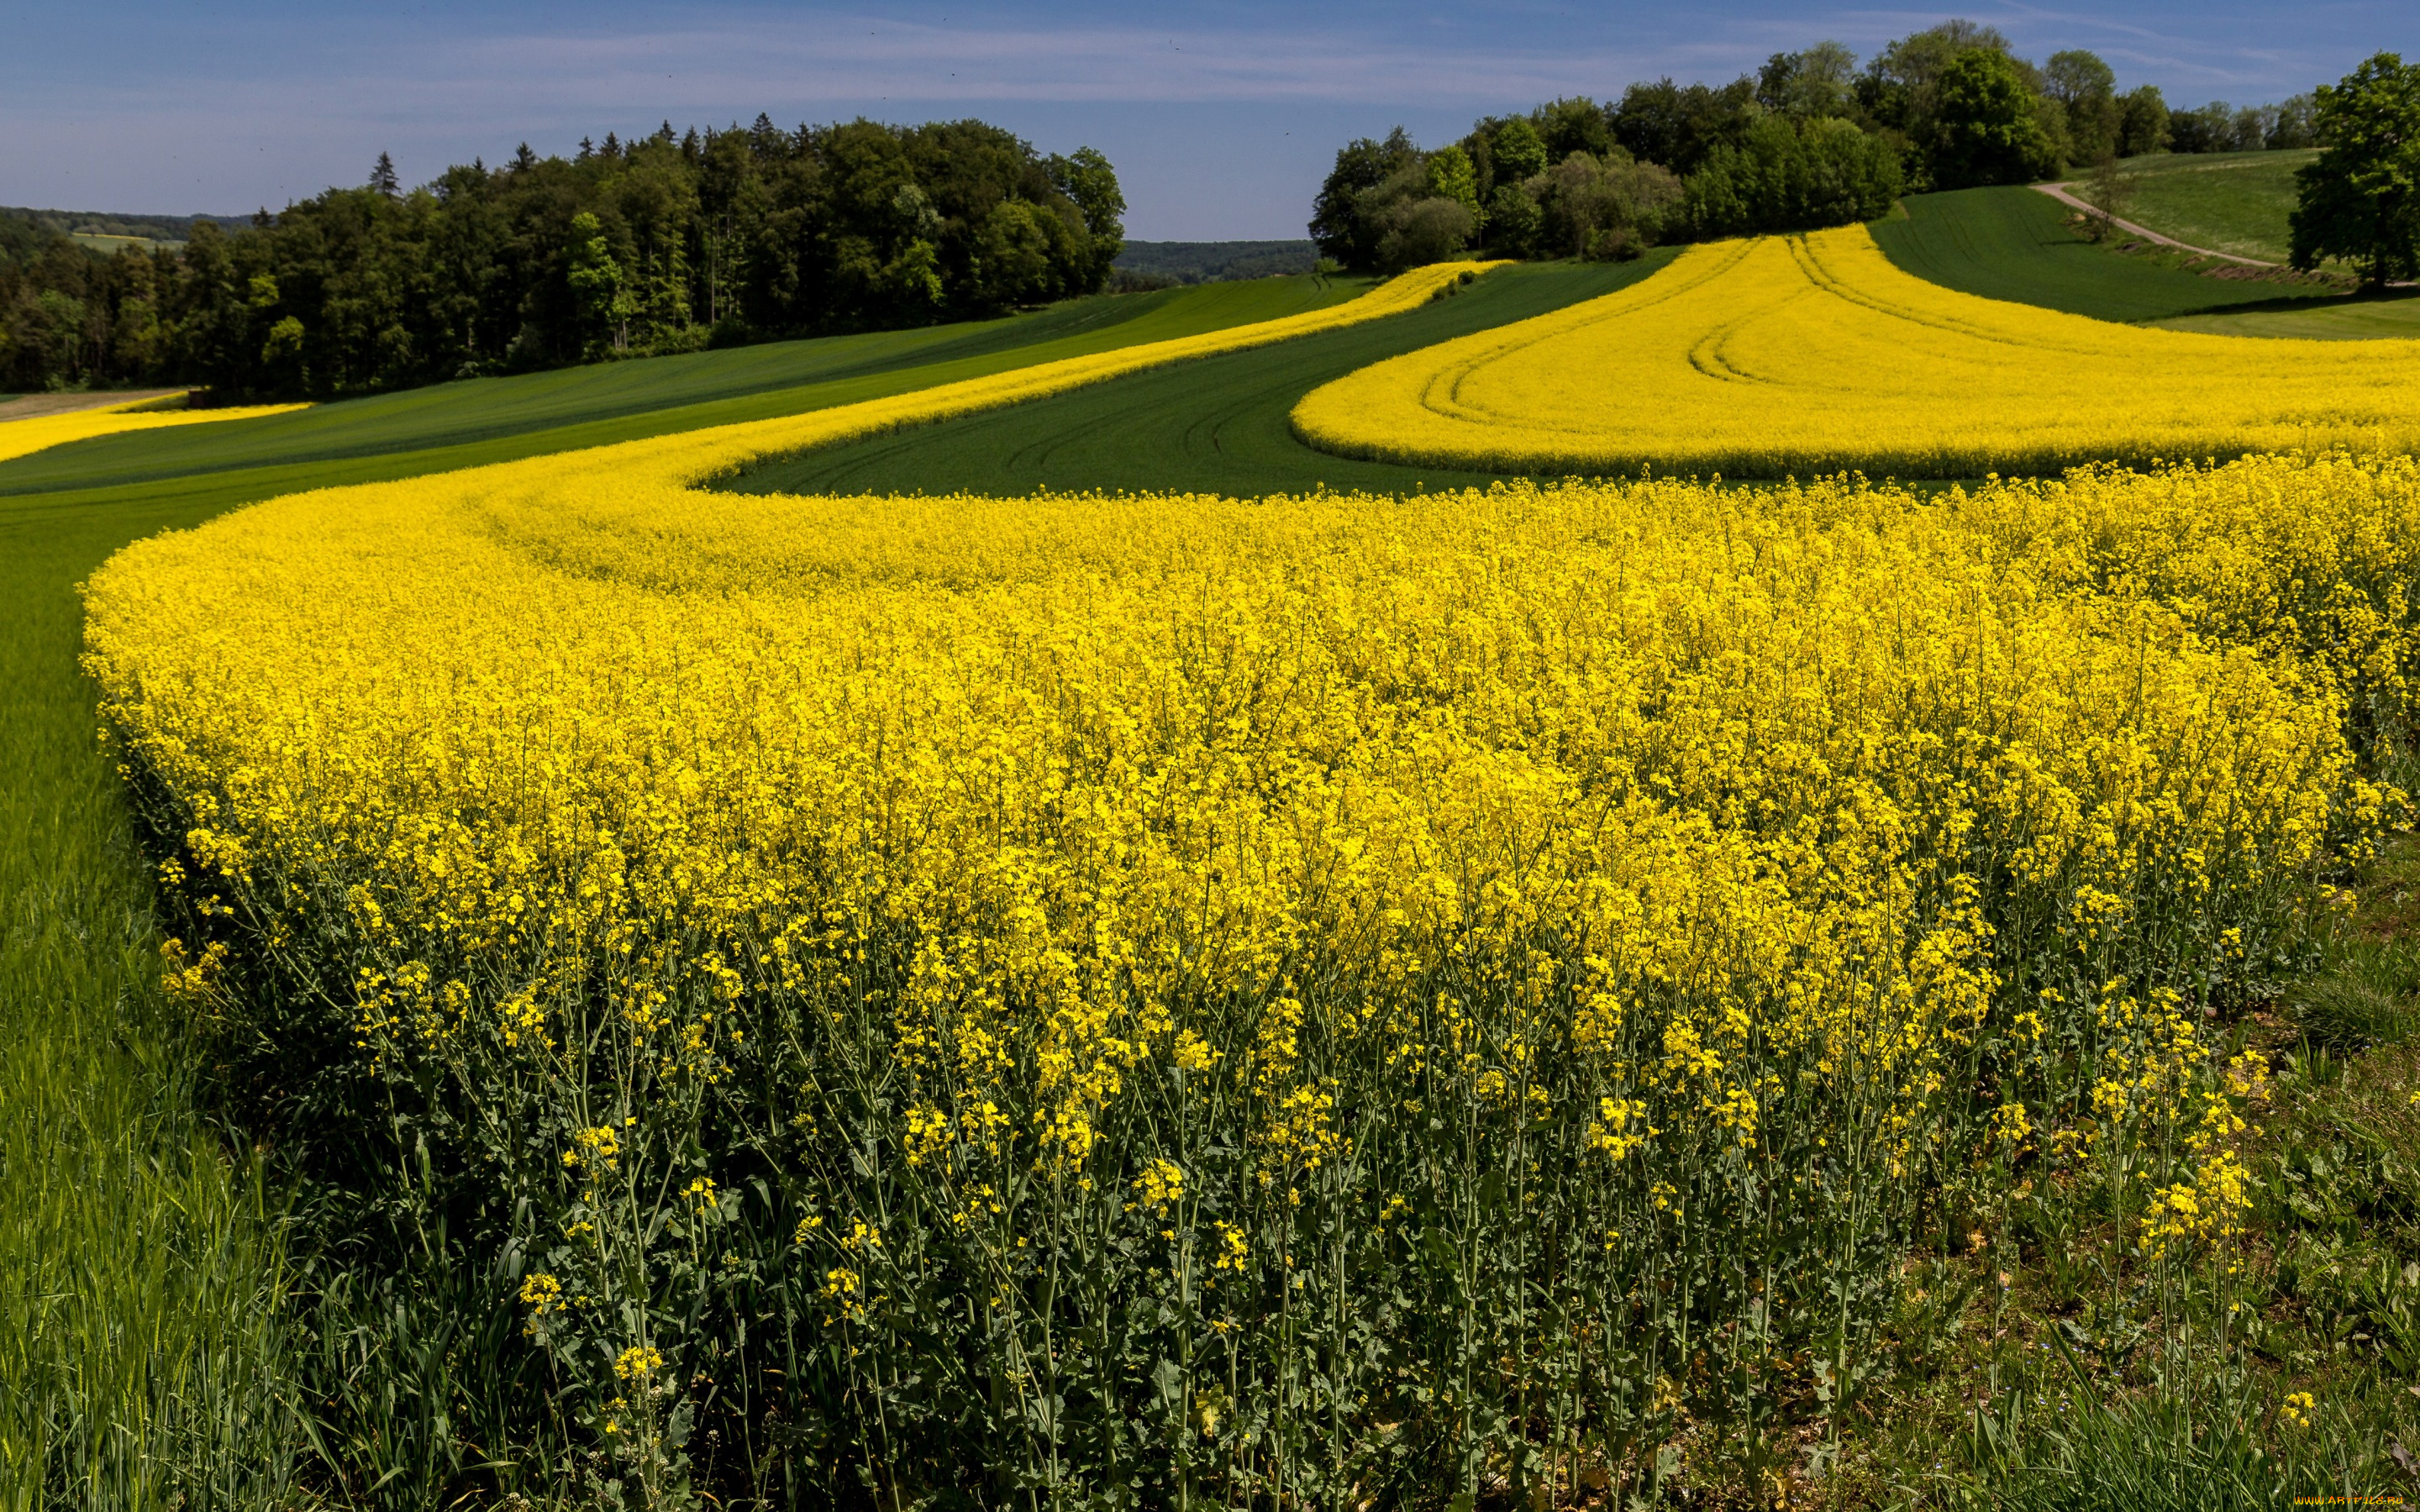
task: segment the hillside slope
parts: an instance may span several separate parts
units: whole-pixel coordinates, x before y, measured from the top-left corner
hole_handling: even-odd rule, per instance
[[[327,405],[237,426],[81,442],[0,466],[0,495],[117,486],[232,470],[300,467],[293,486],[311,486],[314,465],[441,447],[460,454],[444,464],[460,466],[826,408],[1063,358],[1188,335],[1326,308],[1367,291],[1368,281],[1300,277],[1078,300],[1001,320],[789,342],[503,378],[473,379]],[[365,481],[368,475],[338,466],[326,481]]]
[[[1038,488],[1204,491],[1248,496],[1326,486],[1399,492],[1490,481],[1496,474],[1347,459],[1316,451],[1295,439],[1287,417],[1295,402],[1309,391],[1382,359],[1578,302],[1637,283],[1670,261],[1665,249],[1629,264],[1528,264],[1498,270],[1448,300],[1390,319],[1288,344],[1140,375],[1037,403],[808,454],[750,470],[721,486],[735,491],[761,493],[956,492],[1014,493]]]

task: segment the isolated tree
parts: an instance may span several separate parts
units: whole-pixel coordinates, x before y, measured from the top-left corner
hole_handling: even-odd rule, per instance
[[[382,150],[379,155],[367,186],[387,198],[396,198],[400,196],[400,181],[389,153]]]
[[[1933,178],[1942,189],[2028,182],[2057,172],[2056,148],[2044,130],[2025,73],[2005,53],[1978,46],[1960,54],[1941,73],[1935,88]]]
[[[2368,285],[2380,286],[2420,270],[2420,65],[2405,66],[2397,54],[2381,52],[2335,85],[2315,91],[2314,128],[2321,148],[2318,160],[2297,172],[2298,202],[2290,217],[2292,266],[2307,271],[2323,259],[2339,258],[2358,265]]]
[[[2116,231],[2115,221],[2123,218],[2139,188],[2139,177],[2121,169],[2118,157],[2110,152],[2098,159],[2079,195],[2093,207],[2093,213],[2086,216],[2086,234],[2095,241],[2105,239]]]

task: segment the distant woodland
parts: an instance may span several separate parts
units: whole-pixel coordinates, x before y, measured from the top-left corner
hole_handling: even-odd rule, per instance
[[[364,187],[334,189],[229,231],[211,219],[116,217],[130,237],[180,232],[183,245],[101,255],[70,239],[85,219],[0,212],[0,391],[160,382],[196,385],[228,396],[334,397],[484,374],[791,336],[959,320],[1101,289],[1123,245],[1124,199],[1112,165],[1095,150],[1044,156],[1010,132],[976,120],[898,127],[865,121],[783,131],[761,115],[752,127],[582,143],[575,157],[538,156],[525,145],[502,165],[456,165],[427,185],[407,190],[383,154]]]
[[[1199,242],[1129,240],[1116,262],[1115,287],[1143,288],[1311,272],[1319,260],[1315,244],[1308,239],[1279,239]]]
[[[1759,71],[1721,85],[1635,83],[1615,101],[1562,98],[1521,115],[1482,118],[1459,141],[1423,151],[1404,131],[1346,145],[1320,193],[1310,229],[1322,255],[1353,270],[1388,271],[1480,248],[1499,255],[1625,258],[1655,243],[1808,229],[1874,219],[1902,193],[2037,181],[2076,168],[2157,151],[2214,151],[2311,147],[2316,135],[2314,97],[2242,109],[2220,102],[2175,113],[2149,84],[2120,91],[2112,67],[2088,50],[2060,51],[2040,65],[2020,56],[1995,28],[1954,20],[1894,41],[1864,63],[1838,41],[1773,55]]]

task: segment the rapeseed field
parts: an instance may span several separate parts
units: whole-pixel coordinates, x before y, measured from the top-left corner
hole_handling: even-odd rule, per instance
[[[1774,478],[1854,470],[1875,476],[1950,478],[2291,451],[2410,451],[2420,432],[2420,344],[2405,341],[2251,340],[2125,326],[1953,292],[1896,269],[1861,226],[1695,247],[1653,278],[1601,300],[1380,363],[1310,393],[1294,410],[1295,429],[1310,443],[1347,455],[1529,474],[1680,472]]]
[[[249,1086],[362,1205],[497,1256],[497,1297],[553,1369],[552,1411],[593,1451],[587,1473],[651,1504],[687,1494],[1147,1500],[1622,1495],[1858,1396],[1933,1285],[1911,1257],[1982,1255],[2025,1200],[2092,1216],[2099,1292],[2171,1362],[2208,1356],[2244,1286],[2248,1146],[2272,1069],[2217,1020],[2309,963],[2349,902],[2336,884],[2407,811],[2377,770],[2412,721],[2420,468],[2332,455],[1990,486],[1929,501],[1848,478],[1745,492],[1662,480],[1415,496],[758,499],[693,487],[765,454],[1003,402],[1161,359],[1147,347],[812,416],[276,501],[121,552],[88,586],[88,667],[184,925],[166,951],[169,988],[218,1026]],[[1370,297],[1398,308],[1463,275],[1445,268]],[[1822,242],[1713,256],[1801,264]]]

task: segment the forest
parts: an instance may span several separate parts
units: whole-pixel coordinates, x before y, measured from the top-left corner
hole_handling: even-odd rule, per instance
[[[761,114],[752,127],[582,143],[575,157],[538,156],[525,144],[503,165],[456,165],[427,185],[406,191],[384,153],[364,187],[332,189],[232,231],[195,217],[184,245],[101,256],[38,220],[0,213],[0,392],[157,383],[206,388],[215,397],[332,397],[604,359],[981,316],[1101,289],[1122,247],[1124,201],[1112,165],[1094,149],[1046,156],[1008,131],[974,119],[902,128],[865,120],[785,131]]]

